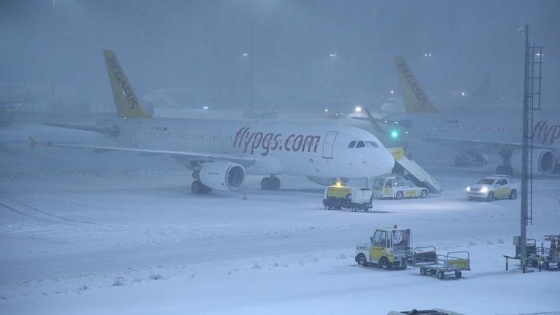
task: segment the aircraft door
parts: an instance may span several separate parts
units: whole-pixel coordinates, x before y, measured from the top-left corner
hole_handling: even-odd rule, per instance
[[[329,131],[327,134],[323,143],[323,147],[322,156],[325,159],[332,159],[333,157],[333,148],[334,142],[338,134],[338,131]]]
[[[130,137],[131,135],[131,145],[135,147],[137,147],[138,146],[137,141],[137,137],[140,129],[141,123],[139,122],[135,122],[132,127]]]
[[[377,263],[381,257],[386,255],[387,241],[387,233],[384,231],[376,231],[371,239],[370,256],[371,261]]]

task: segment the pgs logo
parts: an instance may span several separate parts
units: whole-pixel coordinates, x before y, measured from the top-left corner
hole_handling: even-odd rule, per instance
[[[134,94],[132,89],[123,74],[117,60],[113,56],[112,58],[107,59],[107,63],[113,77],[116,82],[120,86],[123,96],[129,105],[129,108],[132,109],[136,108],[139,104],[138,100]]]
[[[547,120],[542,120],[537,122],[534,126],[533,133],[533,137],[538,139],[541,144],[546,145],[552,145],[556,139],[560,139],[560,124],[554,125],[549,125]]]
[[[250,127],[243,127],[237,131],[233,145],[234,148],[242,148],[244,153],[254,154],[254,152],[260,150],[262,156],[266,156],[272,151],[277,151],[307,152],[311,152],[316,153],[322,137],[315,135],[301,135],[291,134],[282,141],[282,134],[278,133],[266,133],[258,131],[250,132]]]
[[[429,101],[428,97],[423,91],[414,75],[411,71],[406,63],[399,63],[397,66],[401,73],[404,78],[408,84],[412,93],[420,106],[425,107],[428,105]]]

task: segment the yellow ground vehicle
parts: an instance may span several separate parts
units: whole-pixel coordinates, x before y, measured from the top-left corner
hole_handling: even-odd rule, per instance
[[[486,177],[480,180],[475,184],[467,187],[466,189],[469,200],[477,199],[481,199],[485,200],[490,201],[500,198],[517,199],[517,189],[510,181],[509,176],[501,175],[495,175]]]
[[[360,244],[356,246],[356,253],[355,260],[359,265],[366,266],[370,264],[374,264],[379,267],[386,269],[395,268],[406,268],[412,262],[411,229],[399,229],[396,225],[392,228],[377,228],[370,240],[370,244]]]
[[[427,188],[422,187],[418,187],[406,180],[401,177],[391,176],[389,177],[379,177],[374,179],[373,190],[374,197],[378,199],[389,198],[399,199],[406,198],[423,198],[427,197],[429,192]]]
[[[325,188],[323,202],[325,209],[337,209],[348,208],[353,211],[360,210],[368,211],[372,206],[372,191],[367,188],[359,188],[336,185],[332,185]]]

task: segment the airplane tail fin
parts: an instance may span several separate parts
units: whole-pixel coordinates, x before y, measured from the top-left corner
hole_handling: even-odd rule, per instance
[[[431,102],[428,96],[427,96],[404,58],[400,56],[396,56],[394,57],[396,65],[399,81],[404,94],[404,103],[406,112],[440,112]]]
[[[107,67],[108,75],[110,80],[113,96],[119,117],[124,118],[148,118],[152,116],[142,107],[131,86],[115,54],[110,50],[104,50],[104,57]]]

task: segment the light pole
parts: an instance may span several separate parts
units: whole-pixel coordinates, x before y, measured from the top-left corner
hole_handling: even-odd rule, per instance
[[[330,100],[331,107],[335,115],[338,111],[336,102],[336,98],[337,94],[336,87],[337,79],[336,81],[337,67],[337,60],[339,57],[339,55],[337,51],[336,51],[329,54],[329,57],[331,61],[331,71],[330,75],[331,77],[330,88],[331,102]]]
[[[528,221],[528,157],[529,147],[528,143],[529,137],[529,110],[531,110],[529,107],[529,67],[530,57],[529,34],[529,26],[526,25],[520,29],[520,32],[525,33],[525,46],[524,85],[523,108],[522,149],[522,168],[521,191],[521,218],[520,247],[520,253],[523,272],[525,272],[527,255],[526,238],[527,240],[526,232]]]
[[[250,24],[251,22],[250,29],[250,40],[249,63],[249,107],[247,111],[247,118],[253,118],[253,69],[254,47],[254,12],[255,0],[251,0]]]

